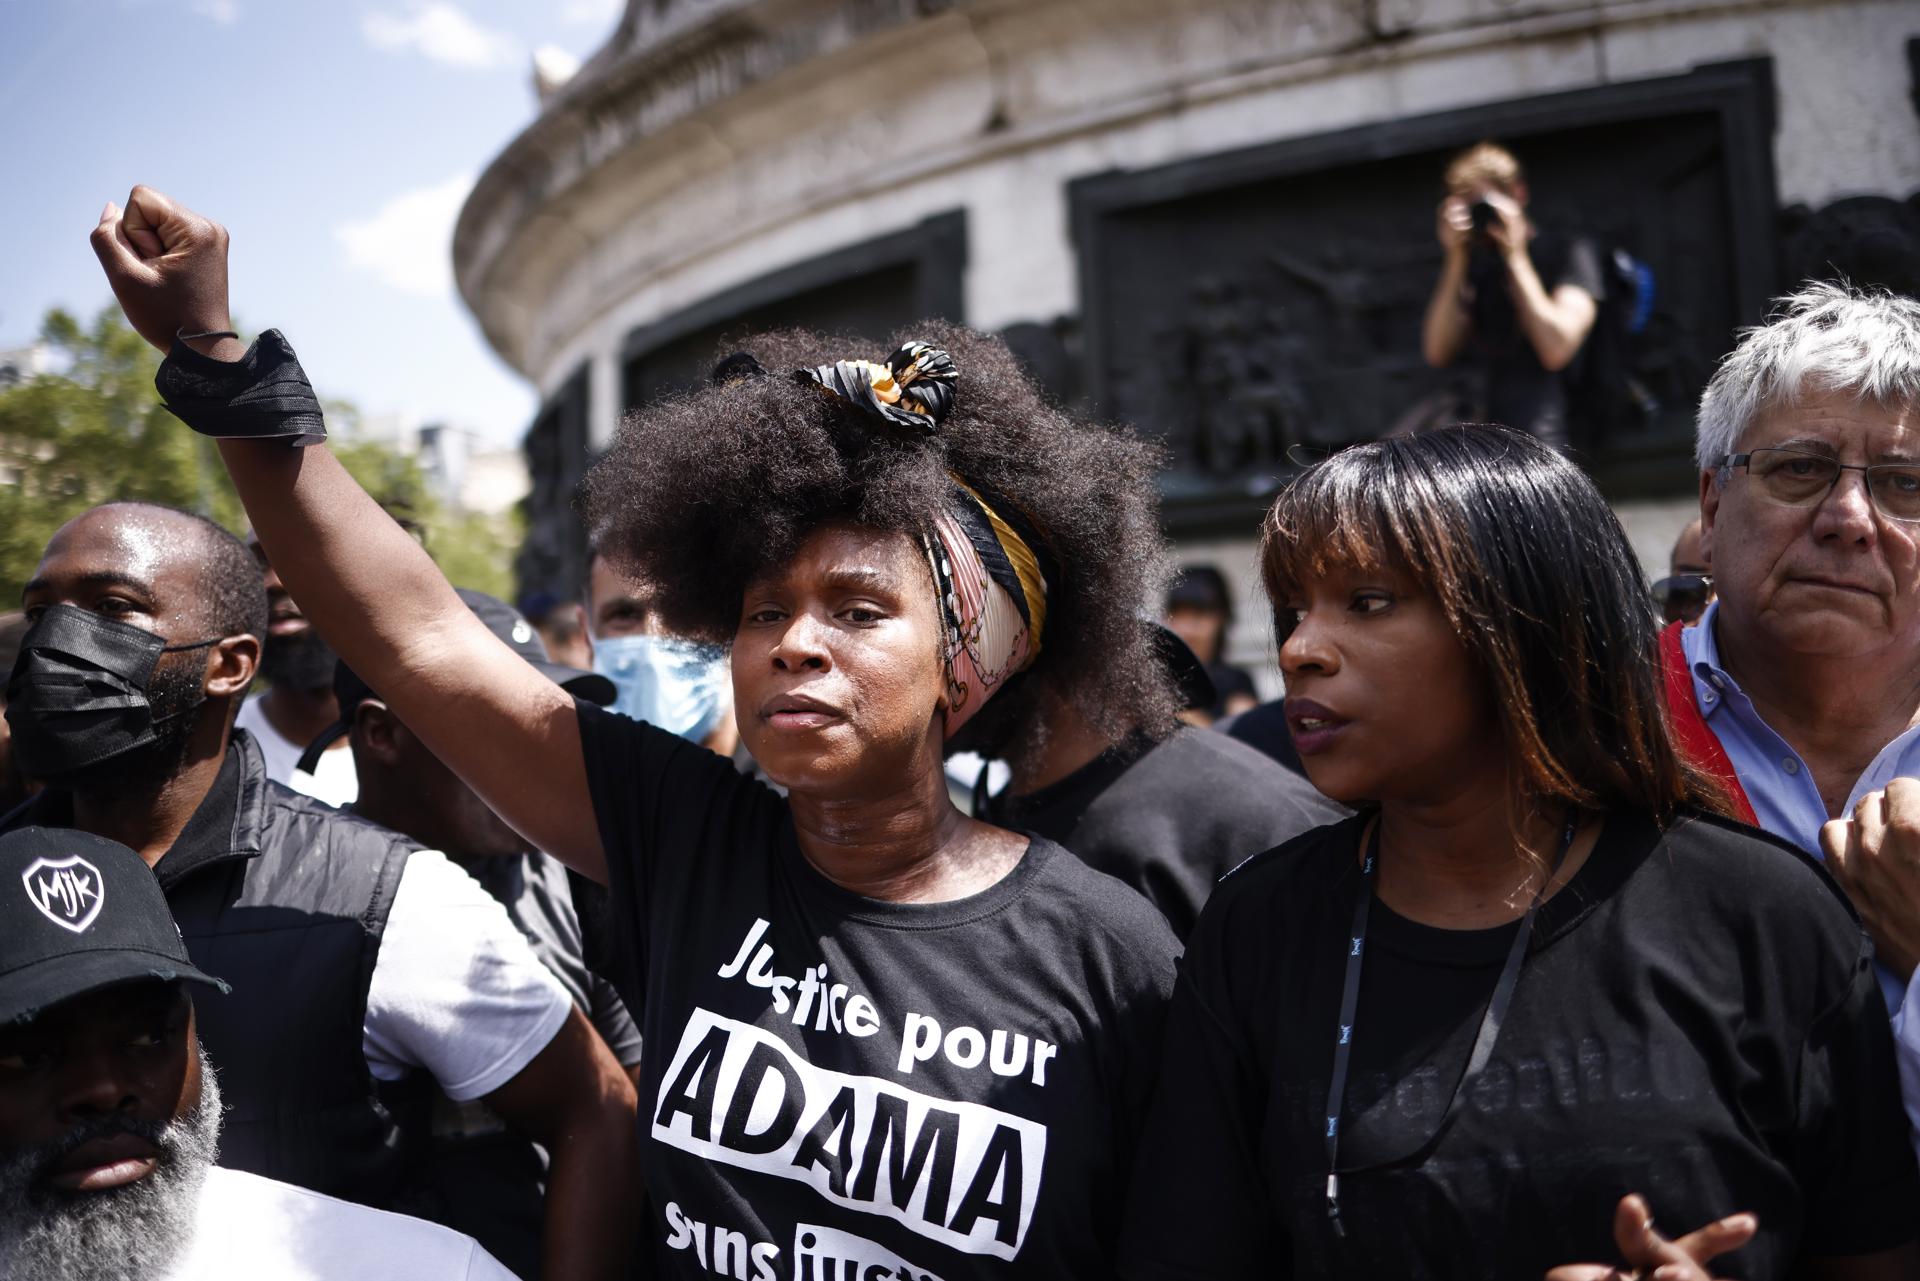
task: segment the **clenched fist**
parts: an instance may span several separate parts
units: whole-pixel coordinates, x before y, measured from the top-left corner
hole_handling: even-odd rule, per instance
[[[1847,893],[1874,942],[1877,959],[1906,983],[1920,961],[1920,779],[1894,778],[1884,790],[1863,796],[1852,817],[1832,820],[1822,827],[1821,838],[1829,871]]]
[[[133,187],[124,210],[108,202],[90,240],[129,323],[144,339],[163,352],[170,351],[176,335],[230,330],[227,266],[228,234],[223,227],[179,205],[165,195],[145,186]],[[196,341],[194,347],[220,359],[237,359],[243,349],[235,339]]]

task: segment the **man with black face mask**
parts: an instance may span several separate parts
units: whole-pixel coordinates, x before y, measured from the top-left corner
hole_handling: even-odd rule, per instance
[[[231,537],[201,518],[154,506],[116,503],[87,513],[59,531],[48,548],[69,551],[85,567],[70,599],[43,573],[28,584],[23,597],[27,627],[8,683],[6,715],[16,762],[25,774],[73,796],[73,825],[130,844],[153,862],[173,842],[219,770],[226,718],[196,714],[210,698],[223,707],[243,693],[259,658],[258,593],[222,577],[214,532]],[[171,559],[190,563],[206,560],[182,576],[193,576],[205,607],[178,621],[195,631],[172,643],[154,627],[151,591],[155,568]]]
[[[316,756],[310,770],[299,767],[304,747],[340,716],[332,685],[336,658],[331,648],[293,600],[256,539],[249,537],[247,545],[260,565],[270,611],[260,671],[270,688],[243,704],[235,726],[251,734],[263,753],[269,778],[339,808],[351,804],[359,793],[356,772],[343,742]]]
[[[72,827],[120,841],[152,866],[198,967],[230,977],[232,996],[204,1010],[199,1034],[222,1070],[228,1113],[221,1164],[384,1208],[411,1209],[429,1080],[455,1102],[477,1100],[551,1153],[545,1277],[617,1277],[624,1264],[635,1152],[633,1086],[561,986],[485,890],[441,855],[270,782],[254,739],[231,728],[258,661],[267,608],[256,563],[238,540],[203,517],[152,505],[126,502],[92,509],[53,537],[22,597],[30,627],[8,685],[7,718],[22,768],[50,784],[46,792],[5,819],[4,826]]]

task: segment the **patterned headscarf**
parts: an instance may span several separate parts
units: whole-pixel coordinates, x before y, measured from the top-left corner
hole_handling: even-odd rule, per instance
[[[956,474],[945,508],[934,513],[920,539],[940,597],[949,708],[944,731],[949,740],[1011,678],[1031,665],[1040,654],[1046,622],[1048,582],[1035,548],[1037,540],[1011,505],[992,500]],[[800,371],[796,376],[875,416],[883,424],[923,434],[933,434],[952,407],[958,374],[947,352],[915,341],[902,346],[884,365],[858,359]]]

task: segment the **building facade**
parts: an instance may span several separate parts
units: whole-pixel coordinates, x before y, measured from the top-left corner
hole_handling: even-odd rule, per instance
[[[1445,156],[1486,136],[1506,141],[1528,167],[1537,221],[1624,251],[1643,269],[1644,307],[1628,358],[1643,398],[1579,442],[1645,557],[1658,559],[1692,507],[1691,408],[1715,361],[1786,283],[1830,273],[1920,292],[1920,18],[1905,0],[1781,4],[1736,0],[633,0],[614,34],[488,167],[462,210],[453,245],[457,283],[490,341],[543,395],[525,444],[532,484],[522,585],[573,586],[584,565],[571,488],[629,407],[700,377],[726,334],[783,323],[886,338],[927,314],[1001,332],[1055,396],[1091,414],[1132,423],[1165,442],[1164,512],[1183,557],[1213,561],[1250,590],[1253,534],[1267,498],[1299,460],[1393,428],[1446,384],[1419,360],[1419,317],[1440,259],[1432,228]],[[1261,666],[1268,645],[1258,609],[1243,610],[1234,653]]]
[[[19,385],[42,373],[50,372],[52,366],[49,349],[45,343],[37,341],[24,346],[15,348],[0,348],[0,390],[5,390]]]

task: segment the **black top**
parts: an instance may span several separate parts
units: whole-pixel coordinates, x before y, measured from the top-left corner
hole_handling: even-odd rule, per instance
[[[1351,1073],[1340,1135],[1342,1239],[1326,1216],[1325,1108],[1364,818],[1321,829],[1251,862],[1221,885],[1194,935],[1176,996],[1160,1088],[1136,1180],[1121,1273],[1134,1278],[1274,1276],[1538,1278],[1559,1263],[1615,1260],[1611,1221],[1620,1196],[1642,1192],[1662,1226],[1676,1235],[1740,1210],[1759,1215],[1760,1236],[1712,1266],[1721,1277],[1784,1277],[1798,1258],[1889,1249],[1916,1236],[1920,1186],[1901,1108],[1890,1029],[1859,923],[1823,871],[1797,850],[1751,829],[1707,818],[1685,819],[1663,836],[1644,818],[1614,816],[1576,877],[1540,909],[1534,943],[1490,1062],[1435,1145],[1428,1142],[1477,1030],[1514,928],[1457,932],[1418,925],[1375,903],[1353,1036]]]
[[[1511,294],[1506,267],[1496,253],[1476,251],[1469,266],[1468,283],[1469,334],[1465,350],[1466,362],[1481,381],[1478,413],[1483,419],[1526,431],[1550,443],[1563,444],[1566,438],[1567,394],[1563,373],[1545,369],[1520,325]],[[1548,295],[1564,285],[1575,285],[1599,301],[1605,294],[1598,252],[1592,241],[1541,231],[1528,243],[1527,252]]]
[[[1318,792],[1302,776],[1289,772],[1255,750],[1215,731],[1188,727],[1158,742],[1142,735],[1101,756],[1059,782],[1020,797],[1004,792],[989,799],[982,817],[1001,826],[1034,832],[1064,845],[1091,866],[1133,886],[1159,907],[1178,936],[1187,936],[1216,882],[1240,862],[1317,826],[1339,820],[1347,811]]]
[[[1216,722],[1212,728],[1249,745],[1296,774],[1305,775],[1304,766],[1293,744],[1285,715],[1283,699],[1276,699]]]
[[[1204,669],[1215,690],[1216,699],[1208,710],[1211,717],[1217,719],[1225,715],[1229,700],[1237,695],[1258,701],[1258,694],[1251,675],[1243,669],[1223,661],[1204,663]]]
[[[1003,880],[972,897],[930,905],[862,899],[825,879],[801,855],[785,800],[708,751],[654,727],[580,704],[579,717],[588,778],[608,863],[612,966],[629,1008],[643,1012],[642,1166],[654,1218],[645,1230],[663,1277],[743,1276],[822,1281],[828,1276],[1111,1277],[1126,1183],[1157,1060],[1178,945],[1150,904],[1038,837]]]

